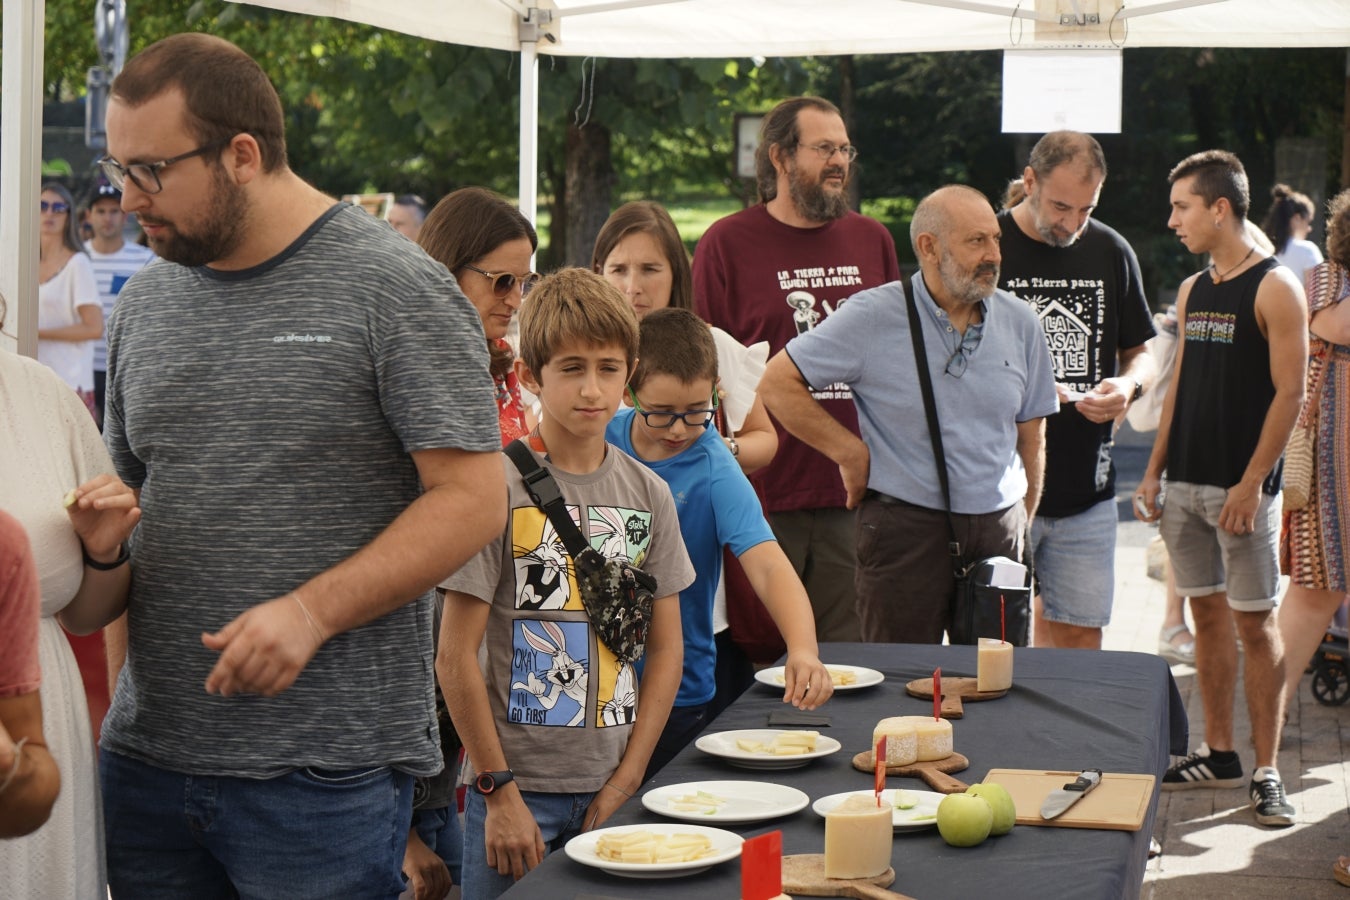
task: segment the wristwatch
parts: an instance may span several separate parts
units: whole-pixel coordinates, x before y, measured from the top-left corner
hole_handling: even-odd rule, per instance
[[[486,796],[490,795],[500,787],[514,780],[513,772],[509,769],[500,771],[485,771],[476,775],[472,785],[474,790],[481,795]]]
[[[734,437],[727,437],[727,444],[733,458],[738,458],[739,454],[739,445],[737,441]]]
[[[1144,389],[1143,383],[1137,379],[1131,378],[1135,386],[1130,398],[1130,403],[1139,400],[1142,396]]]

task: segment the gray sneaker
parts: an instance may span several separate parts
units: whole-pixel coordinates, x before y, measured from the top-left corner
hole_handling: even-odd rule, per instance
[[[1288,802],[1282,782],[1274,769],[1259,769],[1248,787],[1251,804],[1255,810],[1255,817],[1260,824],[1277,827],[1291,826],[1294,822],[1295,808]]]

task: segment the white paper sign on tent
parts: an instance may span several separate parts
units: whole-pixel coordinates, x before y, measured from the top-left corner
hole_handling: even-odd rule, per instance
[[[1053,50],[1008,50],[1004,52],[1003,79],[1002,129],[1004,133],[1041,133],[1064,129],[1100,134],[1121,132],[1121,117],[1123,60],[1120,50],[1057,49]]]

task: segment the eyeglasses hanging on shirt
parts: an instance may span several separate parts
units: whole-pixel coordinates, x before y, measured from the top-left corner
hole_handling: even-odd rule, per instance
[[[982,337],[984,322],[972,323],[968,325],[958,344],[949,357],[944,368],[945,374],[959,379],[965,374],[970,356],[978,345]]]

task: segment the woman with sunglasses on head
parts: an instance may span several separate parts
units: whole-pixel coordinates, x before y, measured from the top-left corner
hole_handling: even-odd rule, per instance
[[[670,307],[693,310],[692,274],[688,256],[673,220],[663,207],[649,200],[626,203],[610,215],[597,236],[591,267],[626,295],[640,320],[650,311]],[[777,435],[767,413],[755,390],[767,359],[768,343],[746,348],[720,328],[711,327],[718,353],[719,384],[726,442],[747,475],[770,463],[778,447]]]
[[[507,200],[487,190],[472,187],[457,190],[441,200],[422,223],[416,242],[434,259],[446,265],[480,315],[488,342],[491,375],[495,381],[503,446],[527,434],[533,424],[523,404],[513,367],[515,353],[504,338],[525,294],[539,277],[529,267],[537,242],[536,232],[520,211]],[[438,684],[436,694],[445,770],[431,779],[418,778],[414,794],[414,815],[402,866],[415,900],[440,899],[461,876],[462,838],[455,793],[459,742]],[[440,629],[439,607],[430,639],[434,640]]]
[[[470,186],[453,192],[442,199],[424,221],[417,243],[434,259],[447,266],[465,294],[479,312],[488,341],[491,373],[496,384],[503,446],[529,432],[529,424],[513,369],[514,351],[504,338],[526,292],[540,278],[529,266],[538,242],[536,232],[524,215],[506,199],[485,189]]]
[[[40,201],[38,359],[54,371],[75,390],[95,418],[93,365],[94,343],[103,333],[103,319],[99,296],[91,262],[78,238],[75,207],[70,192],[58,183],[50,182],[42,186]]]

